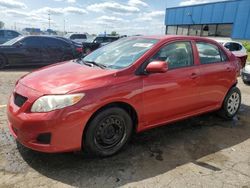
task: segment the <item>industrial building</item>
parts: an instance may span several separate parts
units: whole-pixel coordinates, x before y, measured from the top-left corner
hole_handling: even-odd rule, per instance
[[[221,37],[229,37],[233,39],[250,40],[250,0],[230,0],[226,1],[188,6],[167,8],[165,18],[166,34],[191,35],[198,36]]]

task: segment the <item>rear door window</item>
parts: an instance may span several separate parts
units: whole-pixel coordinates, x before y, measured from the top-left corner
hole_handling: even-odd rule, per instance
[[[70,44],[64,41],[59,39],[49,38],[44,38],[44,39],[43,41],[45,46],[51,48],[69,48],[70,46]]]
[[[24,38],[24,39],[20,41],[25,47],[34,48],[38,48],[42,47],[42,45],[40,39],[37,37],[27,37],[29,38]]]
[[[223,60],[222,56],[221,58],[221,53],[218,47],[212,44],[204,42],[198,42],[196,43],[199,54],[200,59],[200,63],[202,64],[206,64],[222,62]]]

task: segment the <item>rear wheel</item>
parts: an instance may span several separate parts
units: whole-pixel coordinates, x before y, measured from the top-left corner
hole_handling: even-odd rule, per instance
[[[219,110],[219,115],[226,119],[232,119],[237,113],[240,107],[241,103],[241,94],[240,90],[236,87],[233,87],[228,93],[224,100],[223,105],[220,111]]]
[[[128,113],[124,110],[120,108],[116,107],[112,107],[104,110],[98,113],[92,120],[89,124],[85,133],[84,146],[86,150],[95,155],[105,157],[110,156],[120,151],[122,147],[126,144],[129,139],[132,132],[132,122],[131,118]]]
[[[6,59],[4,56],[0,55],[0,69],[4,68],[6,65],[7,64]]]

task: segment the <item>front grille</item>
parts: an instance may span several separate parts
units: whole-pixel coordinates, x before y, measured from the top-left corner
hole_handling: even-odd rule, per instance
[[[16,93],[14,95],[14,100],[15,106],[16,104],[19,108],[20,107],[27,101],[27,97],[25,97]]]

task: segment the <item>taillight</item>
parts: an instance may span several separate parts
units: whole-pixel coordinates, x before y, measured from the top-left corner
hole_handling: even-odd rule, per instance
[[[80,47],[77,47],[76,50],[77,52],[82,53],[83,51],[84,50]]]

